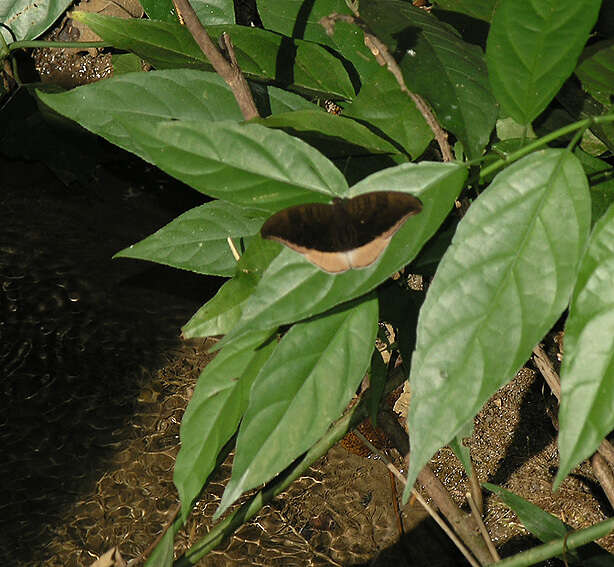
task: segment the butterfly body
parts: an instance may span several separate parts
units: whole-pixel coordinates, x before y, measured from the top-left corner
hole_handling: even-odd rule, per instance
[[[265,222],[261,230],[262,237],[278,241],[303,255],[311,262],[328,273],[339,273],[352,269],[367,267],[376,261],[388,245],[392,237],[401,227],[409,217],[421,211],[422,205],[419,199],[404,192],[381,191],[363,194],[349,199],[335,199],[332,204],[313,203],[293,206],[277,212]]]

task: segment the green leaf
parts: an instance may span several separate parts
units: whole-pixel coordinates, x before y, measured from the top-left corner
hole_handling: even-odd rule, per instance
[[[368,398],[369,415],[371,422],[374,426],[377,424],[377,418],[379,411],[380,405],[385,389],[386,380],[388,376],[388,366],[384,361],[381,354],[377,348],[372,353],[369,377],[369,389],[367,394]]]
[[[140,2],[146,15],[152,20],[166,21],[167,22],[178,23],[177,15],[172,0],[140,0]]]
[[[265,28],[293,38],[307,40],[329,47],[348,61],[353,69],[349,72],[355,84],[364,81],[371,75],[378,70],[379,66],[375,59],[364,43],[363,33],[354,25],[343,22],[336,22],[333,34],[329,36],[320,23],[320,19],[333,13],[348,15],[353,15],[344,0],[311,0],[307,3],[303,0],[285,0],[281,2],[277,0],[258,0],[258,10]]]
[[[292,40],[262,29],[227,24],[218,26],[208,26],[207,30],[216,45],[221,34],[226,31],[231,37],[239,66],[247,78],[274,81],[283,86],[317,95],[329,96],[335,98],[348,99],[354,97],[354,89],[341,61],[319,45],[299,40]],[[108,17],[93,13],[74,12],[72,17],[85,23],[106,41],[111,42],[116,48],[132,51],[159,69],[184,67],[211,70],[211,66],[185,26],[166,22]]]
[[[0,32],[8,45],[14,41],[35,39],[48,29],[55,21],[71,4],[73,0],[5,0],[0,5],[0,21],[4,25],[0,26]]]
[[[601,0],[544,0],[537,3],[530,0],[502,0],[498,3],[493,17],[487,45],[487,61],[490,80],[495,95],[503,110],[521,124],[529,124],[544,110],[573,71],[578,58],[596,21]]]
[[[190,3],[197,15],[201,23],[208,29],[211,25],[231,24],[235,24],[235,13],[233,0],[190,0]]]
[[[154,71],[146,73],[130,73],[76,88],[62,93],[50,94],[37,91],[40,100],[57,112],[74,120],[89,130],[104,137],[119,146],[128,149],[129,136],[116,120],[122,118],[128,121],[146,119],[166,119],[199,121],[204,122],[226,120],[242,121],[243,117],[229,88],[218,74],[194,70],[179,69],[164,71]],[[270,97],[276,97],[273,91]]]
[[[155,164],[161,169],[205,194],[241,205],[274,212],[282,208],[303,202],[326,202],[335,196],[345,196],[347,185],[340,171],[325,157],[307,144],[281,131],[272,130],[256,124],[239,124],[232,122],[199,122],[136,120],[128,120],[116,119],[130,136],[129,150]]]
[[[288,331],[258,375],[250,393],[249,405],[239,431],[232,473],[216,515],[217,517],[245,491],[266,482],[289,465],[319,439],[325,433],[332,422],[339,417],[354,395],[367,370],[373,349],[377,328],[378,311],[375,296],[324,316],[295,325]]]
[[[557,539],[565,537],[569,530],[561,520],[514,493],[496,485],[489,483],[484,483],[483,486],[496,495],[508,506],[514,511],[526,529],[534,535],[541,541],[545,543]]]
[[[562,88],[556,95],[557,101],[561,103],[565,108],[572,115],[578,120],[603,115],[611,114],[611,109],[605,106],[588,94],[585,93],[577,81],[566,81]],[[611,152],[614,152],[614,124],[610,122],[591,125],[591,133],[604,143]]]
[[[419,157],[424,151],[433,137],[432,131],[429,127],[413,102],[406,94],[400,91],[398,84],[391,73],[385,68],[379,68],[363,86],[358,95],[343,111],[344,116],[351,117],[364,124],[375,132],[387,138],[394,144],[399,146],[413,158]]]
[[[242,121],[243,117],[228,85],[216,73],[184,69],[176,69],[143,73],[127,74],[80,87],[61,93],[51,94],[38,91],[39,98],[57,112],[76,121],[86,128],[125,148],[129,137],[120,124],[114,123],[117,117],[133,120],[146,118],[200,121],[204,122],[228,120]],[[271,112],[276,113],[315,107],[298,95],[273,87],[260,87]]]
[[[152,552],[145,563],[145,567],[172,567],[174,558],[174,538],[183,524],[183,519],[180,517],[173,522],[172,526],[164,535]]]
[[[614,205],[606,213],[596,224],[580,268],[565,329],[565,351],[561,371],[561,402],[559,414],[559,443],[560,463],[553,489],[557,488],[572,468],[595,451],[603,439],[614,427],[614,389],[612,385],[614,380],[614,291],[611,284],[614,279]]]
[[[326,155],[333,157],[385,153],[398,153],[397,149],[383,138],[373,133],[366,127],[359,123],[344,117],[333,115],[318,109],[311,109],[273,115],[265,119],[255,119],[250,122],[259,123],[271,128],[279,128],[304,140]]]
[[[610,106],[610,97],[614,92],[614,39],[609,39],[594,44],[590,46],[583,52],[580,62],[575,71],[584,88],[588,92],[603,104]]]
[[[260,280],[263,272],[279,252],[279,248],[274,242],[265,240],[258,237],[252,239],[248,248],[241,258],[236,269],[236,275],[219,289],[216,295],[202,307],[198,311],[182,329],[183,338],[203,337],[228,334],[240,319],[244,306]]]
[[[480,156],[490,137],[497,115],[495,100],[490,90],[483,54],[479,47],[464,42],[453,28],[440,22],[433,16],[405,2],[398,0],[371,0],[360,7],[361,16],[380,40],[384,41],[401,68],[407,87],[414,92],[425,97],[433,107],[442,126],[452,132],[462,143],[469,156],[476,158]]]
[[[269,331],[249,335],[236,343],[221,350],[213,361],[209,363],[201,374],[191,399],[182,419],[180,432],[181,447],[177,456],[174,473],[174,482],[178,490],[182,505],[181,519],[185,520],[191,511],[192,505],[214,467],[218,453],[235,432],[247,406],[249,391],[256,376],[273,351],[275,341],[264,342],[270,335]]]
[[[586,178],[578,160],[568,151],[551,149],[532,153],[497,175],[491,185],[473,204],[459,225],[451,246],[443,257],[422,308],[418,325],[418,341],[413,355],[410,377],[412,396],[409,418],[412,452],[406,497],[419,472],[437,450],[453,438],[496,390],[510,380],[529,355],[533,347],[553,325],[567,305],[590,228],[590,205]]]
[[[470,419],[463,427],[455,437],[451,440],[449,444],[455,455],[461,463],[468,477],[473,473],[473,469],[471,460],[471,456],[469,448],[463,444],[463,439],[467,438],[472,436],[474,424],[473,419]]]
[[[202,274],[225,276],[232,276],[236,269],[236,262],[228,245],[227,238],[239,239],[257,234],[266,217],[262,212],[241,207],[222,201],[213,201],[190,210],[181,215],[149,237],[117,253],[114,257],[125,257],[146,260]]]
[[[225,340],[230,340],[249,329],[267,329],[315,315],[370,291],[412,260],[427,240],[434,234],[448,214],[465,180],[466,170],[457,164],[447,163],[422,162],[418,164],[405,164],[384,170],[368,177],[350,189],[349,197],[375,190],[407,191],[420,198],[423,204],[422,213],[410,218],[394,237],[378,261],[365,269],[351,270],[341,274],[333,275],[322,271],[310,263],[301,255],[285,247],[264,273],[262,280],[246,306],[240,323]]]
[[[116,77],[124,74],[136,72],[143,72],[142,63],[141,58],[131,53],[122,53],[120,54],[113,54],[112,56],[113,76]]]
[[[234,24],[235,20],[234,5],[233,0],[191,0],[190,3],[197,15],[201,23],[205,26],[224,24]],[[176,23],[179,21],[172,0],[140,0],[142,6],[146,14],[151,20],[155,20]]]
[[[490,22],[496,4],[496,0],[435,0],[434,3],[439,7],[447,11],[457,12],[488,22]]]
[[[591,216],[593,225],[599,220],[614,201],[614,168],[605,161],[594,157],[577,148],[573,151],[582,164],[588,177],[591,200]]]

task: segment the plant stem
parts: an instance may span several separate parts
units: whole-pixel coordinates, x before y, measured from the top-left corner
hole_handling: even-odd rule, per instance
[[[557,130],[531,143],[517,151],[512,153],[508,158],[499,160],[481,170],[478,178],[482,179],[495,172],[503,167],[540,148],[549,142],[576,130],[589,128],[591,125],[610,122],[614,122],[614,114],[608,114],[610,115],[596,116],[570,124]]]
[[[316,461],[320,458],[350,430],[354,428],[368,416],[368,407],[367,398],[363,397],[356,405],[349,409],[345,415],[337,421],[321,439],[309,450],[291,471],[277,479],[267,487],[260,491],[238,509],[229,515],[215,526],[207,535],[191,547],[183,556],[174,562],[173,567],[188,567],[194,565],[205,555],[216,547],[239,527],[257,514],[263,506],[285,490],[292,482],[298,478]],[[387,385],[387,390],[392,390],[402,382],[404,375],[400,372],[392,374]]]
[[[232,44],[227,34],[222,35],[224,46],[229,56],[230,62],[223,56],[213,42],[198,18],[194,10],[187,0],[173,0],[177,10],[185,22],[185,25],[215,70],[229,86],[245,119],[249,120],[259,116],[250,88],[237,62]]]
[[[591,542],[607,535],[614,529],[614,518],[610,518],[604,521],[590,527],[575,531],[570,533],[567,537],[558,539],[533,548],[496,563],[496,567],[526,567],[559,555],[563,555],[566,551],[571,550]]]
[[[10,52],[20,49],[33,48],[74,48],[78,49],[97,48],[102,48],[113,47],[112,43],[101,41],[83,42],[55,41],[32,40],[30,41],[16,41],[7,46]]]

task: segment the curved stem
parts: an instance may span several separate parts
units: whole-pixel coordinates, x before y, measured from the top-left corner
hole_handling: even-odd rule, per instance
[[[593,117],[576,122],[563,127],[541,138],[514,152],[509,157],[497,161],[481,170],[477,177],[481,179],[495,172],[505,166],[544,146],[551,141],[577,130],[583,130],[592,126],[590,125],[610,122],[614,122],[614,114]],[[471,180],[476,182],[476,179]]]
[[[82,42],[58,41],[51,41],[35,40],[27,41],[16,41],[7,46],[10,52],[20,49],[33,48],[74,48],[78,49],[97,48],[102,48],[113,47],[112,43],[102,41]]]
[[[496,567],[526,567],[546,560],[559,555],[563,555],[566,551],[571,550],[591,542],[608,534],[614,529],[614,518],[610,518],[593,526],[572,532],[564,538],[557,539],[520,553],[496,563]]]

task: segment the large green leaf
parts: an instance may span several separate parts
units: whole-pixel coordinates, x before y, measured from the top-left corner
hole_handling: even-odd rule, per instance
[[[0,32],[8,45],[14,41],[35,39],[49,28],[55,21],[71,4],[73,0],[4,0],[0,5]]]
[[[245,337],[240,341],[221,350],[213,361],[209,363],[201,374],[189,404],[183,416],[180,429],[181,447],[177,457],[174,472],[174,482],[177,487],[182,505],[182,518],[185,520],[191,510],[193,501],[198,495],[214,467],[218,453],[235,432],[247,406],[249,391],[256,376],[273,351],[275,341],[261,345],[271,333],[256,333]]]
[[[55,111],[74,120],[89,130],[106,138],[119,146],[127,148],[129,137],[116,118],[122,118],[129,121],[147,118],[200,121],[204,122],[226,120],[242,121],[243,117],[230,90],[224,81],[216,73],[186,69],[177,69],[142,73],[130,73],[76,88],[62,93],[52,94],[37,91],[38,97]],[[271,98],[275,97],[275,92],[271,92]]]
[[[555,489],[574,466],[594,452],[604,438],[614,427],[614,289],[612,285],[614,278],[614,206],[611,206],[595,226],[588,248],[581,265],[565,329],[565,353],[561,370],[561,381],[562,391],[559,418],[560,427],[559,440],[560,466],[554,485]]]
[[[319,45],[299,40],[293,40],[265,30],[236,25],[208,26],[207,30],[216,44],[222,32],[227,32],[231,37],[240,68],[248,78],[273,81],[285,86],[315,94],[344,99],[354,97],[354,89],[341,61]],[[211,70],[211,66],[185,26],[159,21],[113,18],[91,13],[75,12],[72,17],[85,23],[106,41],[110,42],[117,48],[132,51],[159,69],[184,67]]]
[[[614,92],[614,39],[609,39],[594,44],[587,48],[583,53],[579,64],[575,70],[576,74],[581,81],[584,88],[588,92],[603,104],[611,105],[610,97]]]
[[[69,105],[70,100],[41,95],[45,103],[70,117],[77,115],[82,125],[123,148],[134,153],[206,194],[249,207],[255,207],[273,212],[297,202],[330,200],[330,196],[343,196],[347,190],[347,184],[340,171],[321,154],[307,144],[280,131],[272,130],[256,124],[240,124],[225,121],[213,122],[204,121],[162,120],[138,115],[133,111],[125,114],[120,105],[117,115],[108,108],[105,117],[98,115],[91,120]]]
[[[304,142],[281,131],[272,130],[256,124],[239,124],[232,122],[197,122],[136,120],[127,121],[120,119],[125,131],[130,135],[131,151],[155,164],[161,169],[206,194],[245,206],[274,211],[306,200],[325,202],[336,196],[343,196],[347,191],[347,185],[341,173],[328,159]]]
[[[487,45],[487,60],[489,76],[493,91],[503,110],[521,124],[529,124],[543,111],[573,71],[580,54],[596,21],[601,0],[544,0],[537,2],[530,0],[501,0],[498,4],[493,17]]]
[[[377,330],[378,310],[376,297],[365,300],[324,316],[295,325],[288,331],[258,375],[250,393],[249,405],[239,431],[232,473],[216,515],[219,515],[245,491],[266,482],[289,465],[319,439],[327,430],[332,422],[339,417],[354,395],[368,368]]]
[[[388,69],[382,67],[371,75],[352,102],[344,108],[343,115],[354,118],[379,134],[388,138],[393,144],[398,145],[413,158],[419,157],[424,151],[433,137],[432,131],[429,127],[413,102],[406,94],[400,91],[398,84]]]
[[[360,13],[374,33],[384,42],[399,64],[408,88],[425,97],[433,107],[442,126],[452,132],[463,144],[467,154],[473,158],[479,157],[489,140],[497,115],[495,100],[490,91],[483,54],[479,47],[464,42],[453,28],[440,22],[433,16],[407,2],[396,0],[371,0],[360,7]]]
[[[419,472],[437,450],[449,442],[478,411],[486,400],[500,387],[510,380],[529,355],[534,346],[552,326],[567,305],[590,228],[590,201],[586,178],[580,163],[569,151],[551,149],[537,152],[517,162],[495,177],[491,185],[473,204],[459,225],[451,245],[442,260],[429,290],[419,318],[417,343],[412,360],[410,379],[412,399],[409,415],[409,428],[412,448],[407,495]]]
[[[262,273],[280,251],[274,242],[258,238],[254,238],[236,266],[236,275],[222,286],[214,297],[198,310],[197,312],[183,328],[182,333],[185,338],[214,336],[228,334],[240,319],[244,307],[248,299],[255,289],[262,276]]]
[[[334,13],[346,15],[352,14],[344,0],[311,0],[307,3],[303,0],[258,0],[258,10],[265,28],[293,38],[307,40],[330,47],[350,62],[353,69],[350,74],[353,80],[363,82],[380,67],[371,53],[364,44],[363,34],[356,26],[343,22],[336,22],[333,35],[327,35],[323,26],[319,23],[321,18]]]
[[[496,0],[434,0],[434,4],[442,9],[450,11],[457,12],[488,22],[492,19],[492,14],[495,8]]]
[[[243,120],[243,116],[229,87],[218,74],[205,71],[185,69],[173,69],[143,73],[130,73],[76,88],[62,93],[51,94],[38,91],[38,97],[55,111],[68,117],[90,130],[105,137],[116,144],[125,148],[129,137],[115,120],[120,117],[128,120],[148,118],[200,121]],[[263,87],[267,105],[273,114],[315,107],[298,95],[273,87]]]
[[[190,210],[181,215],[149,237],[117,253],[114,257],[127,257],[151,261],[202,274],[225,276],[232,276],[236,269],[236,263],[227,241],[228,236],[235,239],[256,235],[267,216],[260,211],[248,209],[222,201],[213,201]]]
[[[252,121],[273,128],[279,128],[304,140],[330,157],[337,157],[349,155],[362,155],[386,153],[398,153],[398,149],[389,142],[358,122],[314,108],[273,115],[265,119],[257,119]]]
[[[321,313],[343,302],[357,297],[373,289],[412,260],[424,244],[436,231],[449,213],[466,177],[466,170],[460,165],[448,163],[423,162],[419,164],[407,164],[387,169],[372,175],[350,188],[349,197],[381,189],[410,192],[421,199],[424,208],[421,213],[409,219],[394,237],[378,261],[365,269],[351,270],[341,274],[333,275],[322,271],[310,263],[301,255],[287,248],[283,249],[264,274],[261,281],[244,310],[242,319],[231,335],[239,335],[249,328],[268,329]]]

